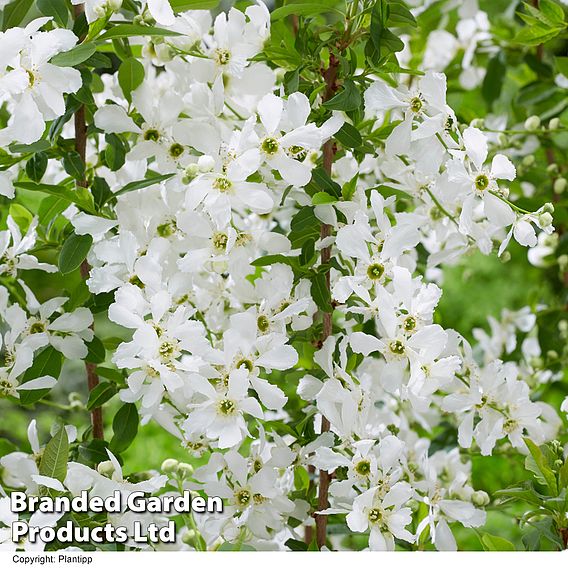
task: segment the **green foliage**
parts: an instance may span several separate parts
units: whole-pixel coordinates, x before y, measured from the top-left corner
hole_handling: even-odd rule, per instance
[[[77,269],[85,259],[91,247],[93,240],[90,235],[78,235],[74,233],[71,233],[62,246],[58,263],[59,269],[62,274],[67,274]]]
[[[113,433],[114,434],[110,442],[110,450],[116,453],[120,453],[127,449],[132,443],[135,438],[138,431],[139,421],[138,411],[135,404],[125,403],[120,408],[114,417],[112,425]]]
[[[60,427],[58,431],[46,445],[39,465],[39,474],[56,479],[63,483],[67,473],[67,465],[69,449],[69,443],[65,427]]]

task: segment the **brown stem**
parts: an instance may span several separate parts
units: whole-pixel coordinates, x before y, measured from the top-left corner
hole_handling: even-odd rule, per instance
[[[339,60],[331,53],[329,65],[323,75],[326,82],[326,87],[323,100],[328,100],[333,97],[338,88],[337,79]],[[328,494],[331,477],[328,471],[320,470],[319,475],[318,511],[325,510],[328,506]],[[331,138],[323,145],[323,169],[327,174],[331,175],[333,160],[337,150],[334,142]],[[316,524],[316,541],[318,548],[322,548],[326,543],[327,523],[327,515],[316,514],[315,518]],[[332,311],[322,313],[323,325],[321,339],[322,345],[332,332]],[[321,249],[321,264],[327,264],[331,258],[331,245]],[[331,235],[331,226],[323,223],[320,230],[320,238],[323,239]],[[321,432],[329,431],[330,424],[327,418],[322,416]],[[326,271],[326,287],[330,291],[330,272]]]
[[[85,117],[85,111],[84,106],[80,106],[74,116],[75,138],[75,149],[79,155],[83,163],[86,164],[87,127]],[[98,439],[103,439],[104,435],[102,409],[101,407],[91,410],[91,419],[93,438]],[[85,362],[87,377],[88,390],[91,391],[99,384],[98,376],[96,370],[96,363]],[[81,277],[86,281],[89,276],[90,266],[85,259],[80,266]],[[74,15],[77,19],[84,11],[84,5],[74,5]],[[83,187],[87,187],[87,183],[86,179],[77,180],[77,185]],[[94,329],[94,325],[91,325],[91,329]]]

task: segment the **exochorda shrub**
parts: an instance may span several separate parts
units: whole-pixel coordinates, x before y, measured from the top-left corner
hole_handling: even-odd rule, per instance
[[[554,0],[525,4],[507,1],[507,15],[486,3],[366,1],[280,4],[241,3],[224,12],[210,1],[72,0],[71,4],[4,2],[0,54],[0,191],[3,207],[0,253],[1,394],[4,404],[40,410],[49,405],[82,413],[82,427],[59,424],[45,447],[35,419],[28,424],[29,452],[2,441],[0,462],[3,505],[15,489],[32,495],[127,494],[172,495],[188,490],[224,499],[223,513],[176,515],[177,547],[184,550],[457,549],[463,535],[477,534],[484,549],[566,548],[568,541],[565,370],[568,324],[565,312],[567,277],[565,187],[568,66],[558,47],[566,44],[566,9]],[[538,297],[529,306],[489,318],[490,330],[448,329],[437,309],[444,283],[444,268],[466,262],[475,252],[508,262],[539,266],[548,304]],[[184,449],[185,462],[169,459],[133,475],[123,454],[148,422],[155,422]],[[533,481],[489,494],[472,483],[472,459],[489,468],[491,455],[524,456]],[[526,507],[524,540],[516,545],[483,530],[488,509],[521,500]],[[63,363],[83,360],[89,395],[61,407],[51,389],[66,381]],[[10,545],[10,526],[18,514],[0,516],[2,539]],[[126,511],[107,520],[115,526],[130,526],[134,519]],[[59,527],[68,519],[55,512],[41,526]],[[145,520],[164,525],[170,517],[146,512]],[[10,546],[34,550],[42,546],[23,540]],[[19,515],[32,528],[39,518]],[[463,305],[472,301],[464,284]],[[145,547],[129,539],[126,549]]]

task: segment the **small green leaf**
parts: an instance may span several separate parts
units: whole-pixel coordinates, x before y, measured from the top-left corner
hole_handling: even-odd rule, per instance
[[[164,36],[180,36],[180,33],[165,29],[151,26],[145,26],[134,24],[127,23],[123,24],[119,24],[112,27],[102,34],[98,39],[102,40],[107,39],[112,39],[128,37]]]
[[[72,67],[80,64],[89,59],[96,51],[96,44],[88,42],[90,43],[83,43],[76,46],[69,51],[57,54],[51,60],[52,64],[62,67]]]
[[[33,214],[23,206],[17,203],[11,203],[9,209],[9,214],[23,231],[25,232],[33,220]]]
[[[60,352],[56,350],[51,346],[48,346],[35,356],[33,364],[24,374],[20,380],[21,384],[43,376],[51,376],[58,379],[61,372],[62,364],[62,356]],[[20,391],[20,403],[24,405],[32,404],[43,398],[49,391],[49,389],[39,389],[37,390],[24,390]]]
[[[39,474],[56,479],[63,483],[67,473],[67,464],[69,448],[69,444],[66,429],[62,426],[55,436],[49,441],[44,450],[39,466]]]
[[[50,142],[43,139],[31,144],[11,144],[8,148],[11,153],[19,153],[24,154],[38,152],[48,150],[51,146]]]
[[[257,267],[261,267],[279,263],[288,265],[293,267],[297,267],[298,263],[297,257],[291,257],[280,254],[273,254],[261,257],[251,262],[251,265]]]
[[[30,158],[26,164],[26,174],[32,181],[36,182],[40,182],[47,168],[48,163],[48,159],[46,153],[41,151],[36,153]]]
[[[558,496],[558,490],[556,478],[554,473],[547,463],[545,456],[542,451],[533,441],[528,438],[523,438],[529,450],[530,454],[525,461],[525,467],[530,471],[536,474],[538,478],[542,479],[546,484],[554,496]]]
[[[65,153],[63,160],[63,166],[65,170],[70,176],[79,181],[84,179],[85,171],[85,165],[81,157],[78,152],[73,150]]]
[[[43,15],[53,17],[54,21],[61,27],[65,27],[67,26],[69,14],[66,2],[61,0],[37,0],[37,7]]]
[[[91,247],[93,240],[90,235],[79,235],[72,233],[66,240],[63,245],[60,253],[58,262],[59,270],[62,274],[67,274],[78,268],[86,257]]]
[[[106,357],[106,351],[103,343],[99,338],[95,336],[90,342],[86,343],[88,349],[88,353],[85,360],[91,363],[95,363],[96,364],[104,362]]]
[[[109,199],[129,192],[148,187],[166,180],[171,178],[175,174],[167,174],[163,175],[160,175],[131,182],[127,184],[119,190],[111,195]]]
[[[2,30],[5,31],[11,28],[18,27],[22,22],[33,4],[33,0],[15,0],[4,7],[2,12],[3,16],[2,21]]]
[[[317,15],[321,15],[326,13],[333,12],[344,16],[344,13],[336,8],[328,4],[307,2],[305,3],[295,3],[280,7],[272,12],[271,17],[272,22],[275,22],[290,15],[304,16]]]
[[[482,535],[481,540],[483,546],[486,551],[516,551],[515,546],[511,542],[504,538],[492,535],[486,533]]]
[[[171,8],[176,12],[182,12],[190,10],[211,10],[215,8],[220,4],[220,0],[170,0]]]
[[[115,384],[110,382],[105,381],[100,383],[90,392],[88,401],[86,407],[88,411],[90,411],[101,406],[109,400],[118,392]]]
[[[130,102],[131,100],[131,93],[139,86],[140,86],[144,79],[144,66],[136,58],[128,58],[121,63],[118,72],[118,81],[125,97]]]
[[[340,130],[335,134],[335,138],[339,141],[344,148],[355,148],[359,147],[362,143],[362,138],[360,133],[358,129],[353,125],[348,123],[344,123]]]
[[[356,84],[351,80],[346,80],[341,91],[331,99],[324,103],[325,107],[333,110],[352,111],[358,109],[362,103],[362,98],[359,90]]]
[[[129,447],[136,436],[138,429],[139,421],[138,412],[135,404],[129,403],[123,404],[114,417],[112,426],[114,434],[109,446],[112,452],[121,453]]]
[[[305,468],[306,467],[300,466],[296,466],[294,469],[294,486],[296,490],[304,492],[309,488],[310,479],[308,473]]]
[[[289,238],[292,244],[292,248],[299,248],[310,238],[317,239],[319,236],[321,223],[315,216],[313,207],[302,207],[294,216],[291,221],[291,231],[289,235]]]
[[[317,205],[328,204],[337,202],[337,198],[324,192],[318,192],[312,196],[312,204]]]
[[[96,465],[103,461],[107,461],[109,457],[107,452],[108,442],[100,439],[95,439],[79,445],[78,450],[81,461],[88,464]]]
[[[314,301],[320,310],[327,313],[331,313],[332,311],[330,290],[327,286],[326,273],[317,272],[311,279],[312,284],[311,289],[311,294]]]
[[[124,165],[127,151],[128,151],[128,147],[118,135],[113,133],[105,135],[105,140],[107,144],[104,151],[104,161],[111,171],[117,171]]]

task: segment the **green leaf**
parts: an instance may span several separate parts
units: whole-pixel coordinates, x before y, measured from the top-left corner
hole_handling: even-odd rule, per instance
[[[553,0],[540,0],[538,6],[543,15],[554,25],[565,26],[565,16],[563,8],[557,3]]]
[[[258,258],[251,262],[251,265],[257,267],[261,267],[279,263],[284,264],[291,266],[297,266],[298,262],[297,257],[290,257],[280,254],[271,254],[273,255],[268,255]]]
[[[4,7],[3,11],[2,26],[2,30],[5,31],[10,28],[19,26],[33,4],[33,0],[15,0]]]
[[[47,168],[48,163],[48,159],[45,153],[40,151],[36,153],[30,158],[26,164],[26,174],[32,181],[36,182],[40,182]]]
[[[37,7],[43,15],[53,17],[54,21],[61,27],[65,27],[67,26],[69,14],[66,2],[61,0],[37,0]]]
[[[105,179],[97,176],[96,175],[91,186],[91,190],[93,197],[94,201],[97,207],[100,208],[112,197],[112,193],[108,184]]]
[[[82,187],[77,187],[76,189],[72,189],[67,186],[61,185],[42,184],[31,182],[14,182],[14,187],[25,189],[32,191],[38,191],[59,197],[66,200],[70,203],[74,203],[88,212],[95,213],[92,197],[87,189]]]
[[[60,352],[56,350],[52,346],[48,346],[35,356],[33,364],[24,374],[20,380],[21,384],[43,376],[51,376],[58,379],[61,372],[62,364],[62,356]],[[40,390],[24,390],[20,392],[20,403],[24,405],[33,404],[45,396],[49,391],[49,389],[42,389]]]
[[[306,552],[308,549],[308,545],[302,541],[289,538],[285,543],[286,546],[292,551]]]
[[[344,123],[340,130],[335,134],[335,138],[339,141],[344,148],[355,148],[359,147],[362,143],[362,138],[360,133],[358,129],[353,125],[348,123]]]
[[[69,444],[66,429],[62,426],[54,437],[49,441],[44,450],[39,466],[39,474],[56,479],[63,483],[67,473],[67,464],[69,449]]]
[[[33,220],[33,216],[31,212],[26,209],[25,207],[20,204],[16,203],[11,203],[9,209],[9,214],[16,222],[25,232]]]
[[[319,205],[333,203],[338,202],[336,197],[324,192],[318,192],[312,196],[312,205]]]
[[[111,171],[117,171],[124,165],[126,154],[128,150],[128,146],[122,140],[118,134],[105,134],[105,140],[107,144],[104,151],[104,161]]]
[[[366,49],[366,55],[371,58],[372,63],[377,64],[386,58],[389,54],[400,51],[404,48],[404,43],[388,29],[387,25],[389,12],[387,0],[377,0],[375,3],[371,12],[370,33],[370,40],[367,44]]]
[[[125,97],[130,102],[131,100],[131,93],[139,86],[140,86],[144,79],[144,66],[136,58],[128,58],[121,63],[118,72],[118,81]]]
[[[327,286],[326,273],[317,272],[312,278],[311,295],[319,309],[327,313],[331,313],[332,311],[330,290]]]
[[[80,64],[89,59],[96,51],[96,44],[88,42],[90,43],[83,43],[76,46],[69,51],[57,54],[52,58],[50,62],[55,65],[62,67],[72,67]]]
[[[391,0],[388,4],[388,17],[387,21],[388,25],[397,26],[402,26],[409,25],[416,28],[417,22],[413,15],[407,7],[401,2]]]
[[[295,466],[294,469],[294,486],[297,491],[305,492],[309,487],[310,479],[307,470],[302,466]]]
[[[321,223],[315,216],[313,207],[302,207],[294,216],[291,221],[291,231],[289,235],[289,238],[292,244],[292,248],[299,248],[309,239],[315,239],[319,238],[320,228]]]
[[[121,453],[129,447],[136,436],[138,429],[139,421],[138,412],[135,404],[129,403],[123,404],[114,417],[112,426],[114,434],[109,446],[112,452]]]
[[[0,458],[3,457],[8,454],[11,453],[18,451],[18,448],[10,441],[6,439],[2,438],[0,438]]]
[[[307,2],[305,3],[295,3],[280,7],[273,11],[271,15],[271,21],[275,22],[290,15],[307,16],[314,15],[320,15],[325,13],[334,12],[344,17],[344,13],[336,8],[328,4]]]
[[[506,74],[506,68],[502,60],[502,55],[499,53],[490,60],[487,66],[487,71],[482,86],[482,94],[485,100],[489,105],[491,107],[494,101],[499,98]]]
[[[84,179],[85,171],[85,165],[81,157],[78,152],[73,150],[73,151],[66,152],[63,158],[63,166],[65,170],[70,176],[79,181]]]
[[[113,382],[113,383],[122,384],[124,383],[124,378],[122,374],[119,370],[105,367],[97,366],[97,373],[99,377],[103,377]]]
[[[315,193],[314,189],[317,190],[322,191],[339,199],[341,196],[341,188],[339,184],[333,180],[323,168],[319,167],[313,170],[308,190]]]
[[[19,153],[23,154],[32,153],[48,150],[51,146],[50,142],[43,139],[31,144],[11,144],[8,148],[11,153]]]
[[[362,99],[358,86],[351,80],[345,80],[342,90],[331,99],[325,102],[324,106],[332,110],[352,111],[358,109],[362,103]]]
[[[547,463],[543,452],[533,441],[528,438],[523,438],[529,450],[530,454],[525,461],[525,467],[534,473],[545,482],[554,496],[558,496],[558,490],[556,478],[554,473]]]
[[[130,37],[163,36],[180,36],[180,33],[165,29],[151,26],[145,26],[134,24],[127,23],[123,24],[119,24],[112,27],[102,34],[98,39],[103,40]]]
[[[88,411],[90,411],[101,406],[113,397],[118,391],[116,385],[110,382],[105,381],[98,384],[90,393],[86,407]]]
[[[220,2],[220,0],[170,0],[171,8],[176,12],[182,12],[190,10],[210,10],[216,8]]]
[[[106,351],[104,346],[102,342],[98,337],[94,336],[92,340],[86,344],[88,349],[88,353],[85,360],[91,363],[95,363],[96,364],[104,362],[106,357]]]
[[[107,461],[109,457],[107,452],[108,442],[104,440],[94,439],[86,443],[79,445],[78,449],[79,455],[83,463],[95,465],[99,464],[100,462]]]
[[[91,247],[93,240],[90,235],[79,235],[72,233],[66,240],[63,245],[60,253],[58,262],[59,270],[62,274],[68,274],[79,267],[87,255]]]
[[[481,541],[483,546],[486,551],[516,551],[515,546],[511,542],[504,538],[492,535],[486,533],[481,536]]]
[[[358,173],[350,180],[344,184],[341,191],[343,199],[347,201],[351,200],[355,192],[359,175]]]
[[[559,35],[563,30],[565,28],[559,27],[552,28],[541,25],[534,25],[522,28],[517,34],[513,40],[516,43],[528,46],[536,46],[547,42]]]
[[[556,68],[558,72],[568,77],[568,57],[566,56],[558,56],[554,58]]]
[[[139,180],[129,183],[116,192],[112,194],[111,198],[133,191],[151,186],[171,178],[174,174],[165,174]]]
[[[306,266],[311,262],[314,257],[315,253],[315,239],[308,239],[303,245],[298,260],[301,266]]]

